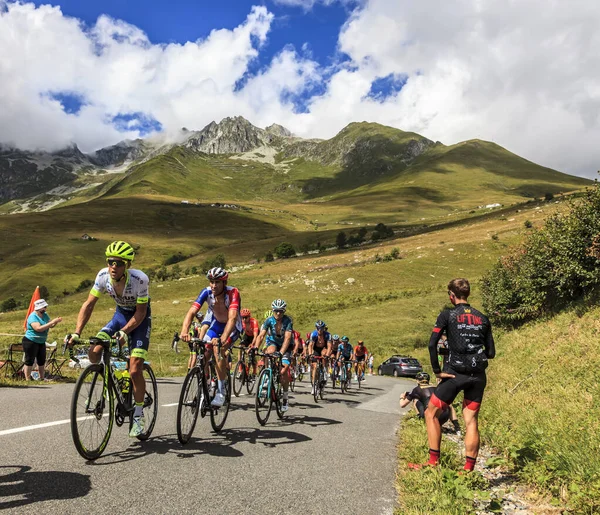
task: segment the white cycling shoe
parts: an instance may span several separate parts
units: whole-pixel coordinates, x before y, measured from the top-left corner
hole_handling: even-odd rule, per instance
[[[211,403],[211,406],[216,407],[222,407],[225,401],[225,397],[222,393],[218,392],[217,391],[214,398]]]

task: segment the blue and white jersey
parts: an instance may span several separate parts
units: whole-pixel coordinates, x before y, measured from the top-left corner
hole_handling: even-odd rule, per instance
[[[148,287],[149,281],[147,275],[139,270],[133,269],[126,270],[126,283],[122,295],[118,295],[115,290],[115,286],[111,279],[108,267],[99,271],[92,288],[90,294],[96,297],[100,297],[100,294],[105,293],[109,294],[115,301],[118,306],[126,311],[135,311],[137,304],[147,304],[149,301]]]
[[[319,334],[317,330],[314,330],[312,333],[310,338],[313,343],[318,347],[325,347],[331,340],[331,335],[328,331],[323,332],[322,338],[321,340],[323,341],[319,341]]]
[[[227,310],[234,309],[238,311],[236,323],[236,328],[239,333],[243,330],[242,319],[240,314],[241,306],[241,297],[238,289],[230,286],[225,286],[225,306]],[[213,318],[213,313],[215,301],[215,298],[210,287],[207,287],[201,291],[194,304],[199,310],[205,302],[208,306],[208,310],[203,322],[205,324],[210,324]]]
[[[267,318],[263,324],[260,330],[266,330],[267,334],[266,339],[267,345],[274,345],[278,347],[282,346],[284,342],[286,333],[293,331],[293,324],[292,319],[285,314],[282,319],[281,329],[280,333],[277,333],[277,321],[274,316]],[[290,346],[294,343],[292,338],[290,338]]]

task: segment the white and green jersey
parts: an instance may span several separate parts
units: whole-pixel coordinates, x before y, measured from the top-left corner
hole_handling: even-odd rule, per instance
[[[148,287],[149,280],[146,274],[139,270],[133,269],[126,270],[126,284],[120,297],[116,292],[107,267],[100,270],[95,280],[94,285],[89,294],[99,298],[101,293],[108,293],[115,301],[118,307],[128,311],[132,311],[136,309],[137,304],[143,304],[149,302]]]

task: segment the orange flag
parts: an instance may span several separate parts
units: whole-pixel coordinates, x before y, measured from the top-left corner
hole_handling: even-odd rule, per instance
[[[40,299],[41,298],[39,286],[37,286],[32,296],[30,303],[24,323],[24,330],[27,330],[27,320],[29,316],[34,310],[34,305],[35,301]]]

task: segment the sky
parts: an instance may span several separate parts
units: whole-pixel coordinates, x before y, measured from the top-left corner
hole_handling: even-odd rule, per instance
[[[75,142],[84,153],[128,139],[157,135],[173,139],[181,128],[199,129],[224,117],[242,115],[260,128],[277,122],[301,137],[330,138],[352,121],[371,121],[418,133],[447,145],[476,138],[495,142],[534,162],[576,175],[596,178],[600,161],[600,3],[583,0],[430,0],[424,3],[405,0],[153,0],[58,0],[54,3],[0,1],[0,143],[28,150],[57,150]]]

